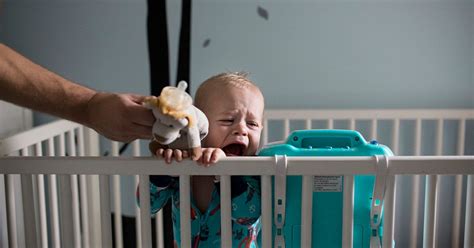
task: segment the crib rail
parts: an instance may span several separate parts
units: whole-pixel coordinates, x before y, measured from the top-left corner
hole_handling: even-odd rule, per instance
[[[189,175],[222,175],[221,182],[224,189],[220,191],[222,199],[230,199],[230,175],[262,175],[262,195],[271,195],[270,188],[268,184],[270,176],[275,175],[275,163],[273,158],[268,157],[248,158],[227,158],[220,162],[218,166],[207,168],[200,167],[190,161],[186,161],[174,166],[170,166],[149,158],[105,158],[89,157],[77,158],[73,157],[43,158],[32,157],[30,158],[6,157],[0,159],[1,164],[0,173],[8,175],[15,174],[27,175],[32,174],[51,174],[80,175],[95,174],[106,175],[133,175],[140,174],[141,181],[140,186],[141,195],[145,196],[149,195],[147,184],[147,175],[164,175],[169,174],[180,175],[181,207],[186,210],[190,207],[189,192]],[[474,156],[402,156],[389,158],[388,171],[388,176],[408,174],[447,175],[458,174],[469,175],[468,187],[473,188],[472,182],[474,171]],[[323,175],[341,175],[376,174],[377,160],[372,157],[336,157],[328,158],[288,157],[288,175],[300,175],[304,176]],[[139,216],[143,216],[141,227],[142,240],[144,247],[150,247],[151,243],[149,206],[149,202],[144,198]],[[271,217],[271,209],[262,208],[263,221],[262,233],[264,242],[262,247],[270,247],[271,233],[270,223]],[[182,211],[182,247],[190,247],[190,221],[187,211]],[[223,226],[230,224],[230,204],[222,205],[222,222]],[[393,203],[395,181],[387,187],[387,192],[392,192],[386,201]],[[230,244],[231,228],[223,229],[223,237],[227,237],[222,244]],[[472,209],[473,193],[472,188],[467,201],[466,210]],[[385,216],[393,216],[393,207],[386,206]],[[393,218],[389,219],[384,219],[385,227],[393,226]],[[466,216],[466,227],[473,224],[472,216]],[[384,234],[387,242],[393,239],[393,232]],[[311,190],[303,192],[302,200],[311,196]],[[267,196],[263,205],[271,206],[271,199]],[[311,209],[312,201],[305,201],[305,207]],[[465,237],[471,237],[470,229],[466,229]],[[81,233],[75,233],[77,240],[81,237]],[[103,227],[102,232],[112,232]],[[311,240],[306,240],[305,244],[311,244]],[[344,204],[351,204],[348,199]],[[345,218],[352,218],[352,216],[345,216]],[[105,215],[110,216],[109,212]]]
[[[109,141],[112,157],[90,157],[100,155],[99,137],[96,133],[75,123],[64,121],[58,121],[0,141],[0,156],[11,156],[0,158],[0,192],[2,175],[6,192],[3,208],[7,208],[9,247],[20,247],[23,241],[29,247],[62,247],[64,240],[71,241],[67,246],[82,247],[112,247],[112,231],[115,235],[114,246],[122,247],[121,232],[120,175],[134,175],[135,184],[148,185],[148,174],[173,174],[180,175],[181,190],[189,190],[189,176],[207,174],[221,175],[223,248],[229,244],[229,216],[228,207],[230,175],[240,175],[247,173],[262,176],[262,209],[270,209],[270,178],[274,173],[274,166],[269,158],[228,158],[215,167],[204,169],[187,162],[171,167],[150,158],[134,158],[118,157],[119,143]],[[341,119],[347,123],[343,128],[358,129],[367,121],[369,128],[364,137],[371,139],[383,138],[384,121],[390,122],[390,140],[382,143],[389,145],[396,154],[400,154],[402,121],[410,120],[414,123],[412,156],[399,156],[390,158],[390,186],[393,190],[387,194],[385,216],[390,219],[394,217],[387,213],[393,212],[398,178],[403,175],[415,175],[413,182],[415,189],[412,196],[413,205],[418,206],[422,175],[427,175],[424,206],[423,243],[424,247],[433,247],[436,243],[436,207],[439,201],[439,182],[443,175],[456,175],[454,194],[452,246],[459,247],[463,242],[466,248],[474,244],[473,199],[473,156],[460,156],[465,154],[466,122],[474,120],[474,110],[470,109],[455,110],[270,110],[265,113],[264,127],[273,122],[281,122],[283,127],[281,137],[285,137],[295,128],[294,121],[303,121],[303,128],[317,128],[314,122],[321,120],[327,124],[324,128],[339,128]],[[369,157],[312,159],[291,157],[288,173],[298,173],[307,179],[312,177],[305,172],[310,167],[313,175],[325,175],[329,173],[343,175],[345,182],[353,182],[353,175],[361,173],[374,174],[374,159]],[[344,183],[343,247],[352,247],[352,235],[353,183]],[[151,243],[149,207],[144,204],[141,209],[136,209],[137,222],[136,231],[142,234],[137,240],[137,247],[148,247]],[[456,156],[440,156],[446,153],[442,146],[448,121],[456,121]],[[422,156],[423,136],[427,119],[435,123],[434,156]],[[417,247],[418,208],[413,206],[410,243],[411,247]],[[271,235],[268,228],[272,217],[262,211],[264,248],[271,246]],[[156,218],[158,247],[163,247],[161,210]],[[392,234],[383,236],[385,241],[393,237],[393,222],[387,221],[385,232]],[[132,156],[140,156],[140,145],[136,140],[132,145]],[[269,133],[266,127],[262,136],[262,143],[269,141]],[[149,197],[147,187],[140,187],[140,196]],[[19,230],[23,220],[19,217],[25,213],[25,232]],[[16,198],[21,198],[23,209],[15,207]],[[52,230],[45,239],[46,225]],[[110,220],[110,212],[114,213],[114,226]],[[306,236],[303,245],[312,241]],[[181,223],[183,228],[189,227],[187,223]],[[305,202],[304,209],[311,209]],[[21,195],[15,195],[20,187]],[[188,204],[187,199],[183,199],[183,203]],[[44,195],[45,185],[48,191]],[[109,201],[111,195],[114,201]]]
[[[222,159],[217,166],[208,167],[197,166],[193,161],[183,161],[172,166],[153,158],[99,157],[57,157],[53,158],[43,157],[5,157],[0,159],[2,163],[0,170],[1,174],[61,174],[72,175],[76,174],[87,175],[135,175],[139,174],[156,175],[275,175],[274,161],[273,157],[230,157]],[[415,174],[426,175],[455,175],[460,174],[465,175],[474,173],[474,156],[397,156],[389,158],[388,175],[411,175]],[[288,166],[287,175],[293,176],[300,175],[342,175],[375,174],[374,157],[356,156],[358,157],[288,157]]]
[[[423,140],[424,122],[430,121],[436,123],[435,140],[435,153],[423,155],[444,155],[443,146],[445,131],[445,122],[450,121],[457,121],[456,149],[455,154],[460,155],[465,155],[466,121],[474,119],[474,109],[350,109],[316,110],[312,109],[306,110],[290,110],[267,110],[265,114],[264,127],[268,127],[271,122],[278,121],[282,122],[283,128],[281,137],[287,137],[290,131],[294,129],[291,124],[296,120],[305,122],[303,128],[308,129],[314,128],[314,121],[321,120],[327,123],[323,128],[333,129],[337,121],[346,121],[345,129],[358,130],[362,121],[369,121],[369,130],[363,136],[370,139],[379,139],[382,120],[391,123],[390,132],[391,140],[381,142],[388,145],[396,155],[400,155],[401,124],[404,120],[414,122],[412,155],[417,156],[422,155]],[[422,187],[420,175],[416,175],[410,180],[413,187],[411,198],[412,204],[410,230],[410,248],[418,248],[418,234],[420,209],[419,204]],[[451,228],[452,238],[451,247],[460,247],[461,207],[463,178],[458,175],[454,181],[454,202]],[[432,220],[436,222],[437,210],[437,187],[442,178],[432,175],[425,180],[425,208],[423,220],[428,221]],[[432,247],[436,239],[436,223],[431,222],[425,222],[423,230],[423,243],[428,247]],[[261,142],[265,145],[269,140],[269,127],[263,130]],[[343,247],[352,247],[351,243],[343,243]],[[345,179],[352,180],[351,176]]]

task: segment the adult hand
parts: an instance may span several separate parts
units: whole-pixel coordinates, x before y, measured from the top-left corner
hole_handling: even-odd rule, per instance
[[[155,119],[151,111],[141,104],[145,97],[140,95],[128,94],[102,93],[97,93],[89,100],[87,107],[87,116],[88,118],[87,125],[106,137],[113,140],[125,142],[129,142],[138,139],[151,139],[152,135],[152,127]]]

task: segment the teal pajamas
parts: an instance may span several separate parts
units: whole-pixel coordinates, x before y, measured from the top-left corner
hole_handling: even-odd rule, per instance
[[[244,176],[233,176],[231,179],[231,188],[232,194],[231,198],[232,238],[232,247],[258,247],[257,238],[261,228],[261,224],[260,220],[261,208],[260,177]],[[221,238],[220,227],[221,222],[220,215],[220,194],[219,183],[215,183],[210,204],[204,214],[197,208],[191,196],[191,243],[193,248],[202,247],[220,247],[220,242]],[[180,218],[179,195],[179,179],[165,176],[151,176],[150,185],[150,201],[151,211],[153,214],[159,211],[171,197],[172,203],[172,218],[175,243],[175,247],[180,247]]]

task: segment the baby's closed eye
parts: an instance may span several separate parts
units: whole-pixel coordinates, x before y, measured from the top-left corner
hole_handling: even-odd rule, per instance
[[[233,119],[221,119],[218,121],[222,124],[227,125],[231,125],[234,121]]]
[[[251,126],[252,127],[259,127],[259,123],[255,121],[247,121],[247,125]]]

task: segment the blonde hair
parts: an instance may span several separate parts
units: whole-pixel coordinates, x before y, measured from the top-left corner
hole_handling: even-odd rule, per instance
[[[198,107],[206,96],[206,93],[214,88],[221,86],[230,86],[242,89],[252,89],[256,91],[263,96],[258,86],[255,85],[248,77],[249,73],[245,72],[225,72],[212,76],[204,81],[198,88],[196,92],[195,99],[195,103]]]

